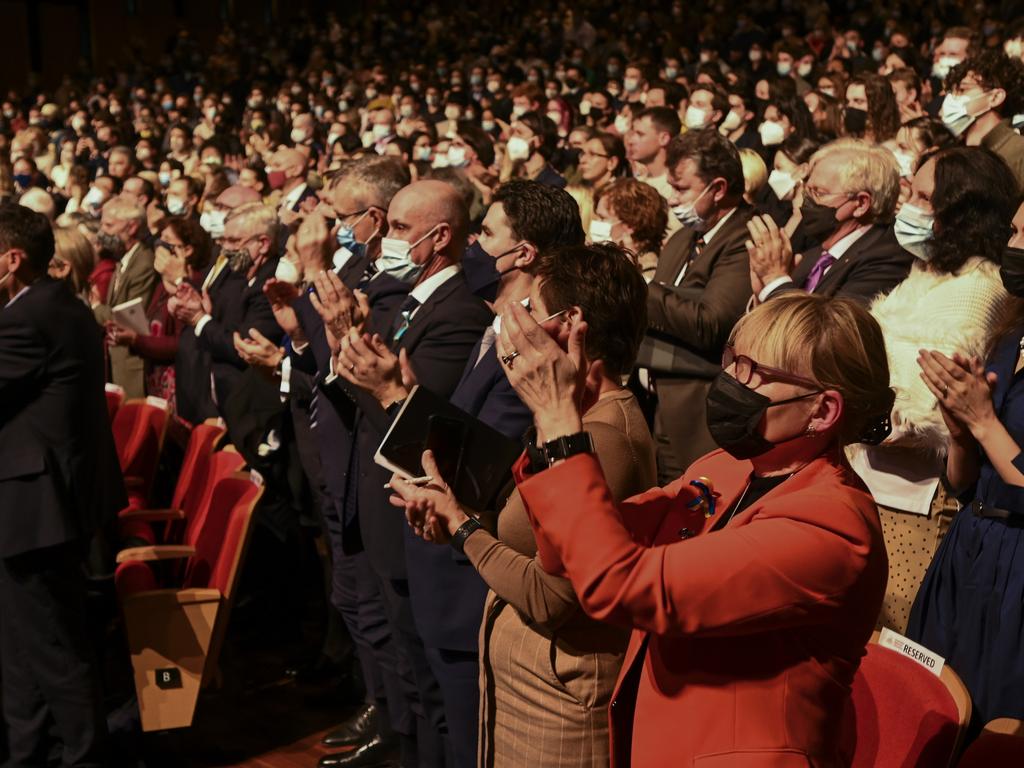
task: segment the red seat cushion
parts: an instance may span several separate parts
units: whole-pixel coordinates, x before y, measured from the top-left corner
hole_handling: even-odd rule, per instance
[[[919,664],[887,648],[874,644],[870,644],[852,685],[851,709],[847,714],[844,730],[845,754],[853,753],[852,768],[902,768],[906,766],[946,766],[955,745],[959,728],[959,715],[955,701],[941,680]]]

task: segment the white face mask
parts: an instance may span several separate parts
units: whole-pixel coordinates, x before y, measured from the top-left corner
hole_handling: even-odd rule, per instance
[[[674,207],[672,212],[682,226],[689,227],[699,232],[705,231],[707,226],[707,222],[696,210],[696,205],[710,189],[708,185],[692,202]]]
[[[512,110],[513,116],[517,117],[521,117],[529,111],[527,107],[522,105],[515,105]]]
[[[591,111],[592,107],[591,102],[587,100],[581,100],[579,107],[580,114],[585,117],[589,115]]]
[[[743,119],[741,115],[734,111],[730,111],[726,116],[721,125],[720,130],[723,134],[727,134],[738,129],[742,125]]]
[[[517,136],[512,136],[507,143],[507,149],[510,159],[514,162],[523,161],[529,158],[531,151],[529,142]]]
[[[103,191],[95,187],[91,187],[82,200],[82,205],[86,208],[93,210],[93,211],[98,210],[104,201],[104,195]]]
[[[639,83],[638,79],[634,78],[623,78],[623,87],[626,92],[631,93],[635,92],[639,87]]]
[[[933,237],[934,216],[909,203],[904,203],[897,215],[894,224],[894,233],[899,244],[906,250],[923,261],[928,261],[931,255],[927,246]]]
[[[701,130],[707,125],[708,119],[708,113],[703,109],[697,107],[691,104],[687,108],[685,115],[685,124],[688,130]]]
[[[802,63],[798,65],[797,72],[799,76],[805,78],[812,73],[813,65],[809,63]]]
[[[374,124],[372,130],[373,137],[378,141],[388,137],[393,133],[389,124]]]
[[[790,172],[775,169],[769,174],[768,181],[769,186],[780,201],[788,199],[795,188],[796,181]]]
[[[792,65],[791,62],[777,62],[776,69],[779,76],[785,77],[789,75],[792,69]]]
[[[896,149],[891,151],[897,162],[900,172],[901,177],[909,179],[913,177],[914,173],[914,165],[916,158],[913,154],[899,149]]]
[[[968,110],[968,106],[977,96],[949,94],[944,98],[940,111],[940,117],[943,123],[953,135],[959,137],[966,131],[979,115],[972,115]]]
[[[501,326],[501,314],[496,314],[492,322],[492,327],[496,335],[500,334]],[[530,307],[530,300],[528,296],[520,302],[524,308],[529,309]],[[551,319],[550,317],[546,319]]]
[[[1004,44],[1004,51],[1009,58],[1018,59],[1024,58],[1024,40],[1017,38],[1018,39],[1007,40]]]
[[[295,144],[301,144],[306,140],[307,136],[305,131],[299,128],[293,128],[290,133],[290,137],[291,141]]]
[[[224,233],[224,228],[227,212],[222,210],[209,210],[202,213],[200,219],[200,226],[215,240],[222,238]]]
[[[176,197],[168,197],[166,203],[167,212],[174,216],[178,216],[183,215],[186,209],[185,201]]]
[[[409,285],[415,282],[426,266],[426,262],[419,264],[412,261],[411,254],[412,250],[438,229],[436,225],[414,243],[412,243],[396,238],[384,237],[381,241],[381,253],[377,263],[379,270]]]
[[[275,272],[275,278],[280,281],[293,285],[298,285],[301,280],[301,274],[297,266],[289,259],[285,258],[281,258],[278,262]]]
[[[450,146],[447,153],[448,162],[450,167],[459,168],[466,166],[468,164],[466,152],[466,148],[462,146]]]
[[[546,113],[547,117],[557,126],[561,125],[562,118],[561,113],[556,111],[551,111]]]
[[[414,113],[414,109],[412,105],[407,104],[400,106],[399,110],[400,114],[403,118],[411,118]]]
[[[595,219],[590,222],[589,231],[589,238],[591,243],[601,243],[611,241],[611,237],[612,227],[611,223]]]
[[[614,125],[615,129],[620,135],[625,136],[629,131],[631,127],[631,122],[629,117],[625,115],[619,115],[615,117]]]
[[[758,128],[762,143],[765,147],[779,145],[785,140],[785,131],[781,124],[775,121],[765,120]]]
[[[451,121],[455,121],[459,119],[461,112],[460,108],[457,106],[447,106],[444,113],[446,118]]]
[[[933,64],[932,75],[940,80],[944,80],[952,69],[962,62],[961,60],[950,56],[942,56]]]

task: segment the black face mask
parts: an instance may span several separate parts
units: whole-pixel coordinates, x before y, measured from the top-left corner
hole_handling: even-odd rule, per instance
[[[807,193],[800,209],[802,217],[800,227],[807,237],[816,242],[820,243],[830,234],[836,230],[838,223],[836,216],[837,209],[814,202]]]
[[[592,107],[589,113],[589,116],[595,124],[603,120],[605,116],[603,108]]]
[[[776,446],[759,433],[758,428],[768,408],[793,402],[819,394],[817,391],[774,402],[767,397],[743,385],[723,370],[712,382],[706,400],[706,416],[708,429],[716,444],[735,458],[742,460],[752,458],[763,454]]]
[[[1020,298],[1024,298],[1024,249],[1007,246],[1004,251],[1000,269],[1000,274],[1004,287],[1010,294]]]
[[[855,136],[859,136],[863,135],[866,129],[867,121],[867,112],[862,109],[847,107],[844,114],[844,126],[847,133]]]

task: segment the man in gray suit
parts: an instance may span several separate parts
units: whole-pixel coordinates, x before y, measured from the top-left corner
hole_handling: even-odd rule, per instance
[[[108,201],[102,209],[101,226],[98,236],[101,247],[118,261],[105,301],[93,307],[95,317],[102,325],[112,321],[112,308],[136,298],[141,298],[143,310],[147,309],[158,278],[154,268],[154,252],[144,241],[148,235],[146,211],[133,197],[119,196]],[[127,347],[114,346],[109,349],[112,382],[123,387],[128,398],[145,397],[144,374],[144,359],[131,353]]]

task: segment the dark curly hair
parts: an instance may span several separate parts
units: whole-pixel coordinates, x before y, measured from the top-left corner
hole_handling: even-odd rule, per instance
[[[612,243],[560,247],[541,255],[535,273],[546,308],[552,313],[578,306],[587,324],[586,353],[591,360],[603,360],[608,376],[615,378],[628,374],[633,367],[639,347],[647,326],[646,284],[632,257],[623,249]]]
[[[968,74],[973,73],[985,90],[1002,89],[1006,94],[1004,103],[993,110],[1002,116],[1019,114],[1024,108],[1024,64],[1018,59],[1012,59],[1000,48],[987,50],[965,60],[952,69],[945,80],[946,92],[952,92]]]
[[[1002,254],[1011,233],[1010,224],[1020,202],[1020,191],[1015,177],[1003,159],[986,148],[954,146],[921,158],[920,167],[935,159],[934,190],[931,200],[935,222],[929,266],[939,271],[956,273],[970,257],[979,256],[995,263],[1001,263]]]
[[[188,265],[192,270],[201,271],[210,263],[212,252],[212,242],[210,236],[200,225],[198,219],[187,217],[176,216],[168,219],[163,229],[171,229],[185,246],[192,246],[193,250],[188,260]]]
[[[744,192],[744,179],[741,162],[737,148],[731,141],[724,137],[714,127],[698,131],[689,131],[682,135],[674,137],[668,145],[666,163],[670,173],[674,173],[679,163],[685,159],[690,158],[696,163],[698,175],[707,185],[717,178],[723,178],[727,185],[727,195],[732,198],[740,198]]]
[[[868,116],[867,124],[872,133],[875,143],[881,143],[895,136],[900,126],[899,110],[893,89],[888,79],[880,75],[865,72],[851,79],[847,84],[846,88],[856,85],[862,85],[865,89],[865,94],[868,106],[867,112]]]

